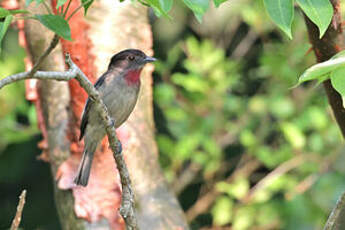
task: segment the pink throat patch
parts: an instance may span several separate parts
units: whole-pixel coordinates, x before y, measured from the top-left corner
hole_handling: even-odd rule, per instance
[[[143,68],[139,68],[141,69],[133,70],[128,71],[127,76],[126,74],[125,79],[128,85],[138,84],[136,83],[138,83],[140,79],[140,76],[142,69]]]

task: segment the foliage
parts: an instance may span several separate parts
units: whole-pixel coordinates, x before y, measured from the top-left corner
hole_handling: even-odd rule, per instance
[[[331,21],[333,14],[333,8],[329,0],[296,0],[296,1],[308,18],[318,26],[320,33],[320,38],[324,35]],[[267,11],[271,18],[278,27],[283,30],[286,35],[292,40],[291,28],[294,16],[294,0],[264,0]]]
[[[301,16],[295,32],[297,43],[287,43],[281,40],[262,43],[262,51],[257,50],[257,45],[253,45],[245,58],[237,60],[229,58],[229,53],[218,47],[214,41],[207,39],[199,40],[190,35],[185,41],[176,42],[161,61],[156,66],[157,77],[162,76],[155,85],[154,100],[160,111],[156,120],[158,126],[164,120],[164,128],[158,129],[157,138],[160,151],[160,159],[167,178],[179,194],[181,202],[192,222],[193,230],[206,226],[230,226],[234,229],[319,229],[324,223],[332,206],[344,187],[345,183],[338,180],[344,176],[341,170],[330,171],[326,168],[338,161],[343,149],[338,147],[341,139],[339,131],[327,112],[327,102],[321,89],[315,89],[315,85],[307,84],[291,89],[304,67],[313,63],[312,55],[306,55],[309,47],[303,31]],[[193,217],[191,210],[207,194],[213,194],[212,204]],[[185,183],[185,175],[194,175],[181,190],[180,185]],[[266,37],[272,27],[266,27],[260,36]],[[252,58],[257,59],[258,64],[253,64]],[[255,25],[260,22],[253,20],[253,30]],[[325,187],[330,189],[324,194]],[[243,11],[247,9],[243,3]],[[331,184],[325,185],[326,180]],[[251,16],[247,14],[245,19]]]
[[[6,32],[9,25],[13,19],[14,14],[26,15],[23,19],[29,19],[29,18],[38,20],[45,26],[63,38],[68,40],[72,40],[68,21],[79,9],[74,10],[68,18],[66,16],[69,9],[70,0],[65,9],[64,6],[67,0],[57,0],[56,8],[57,10],[56,15],[46,6],[48,15],[31,15],[30,11],[22,10],[7,10],[0,7],[0,19],[5,18],[5,22],[0,24],[0,46],[2,38]],[[333,9],[329,0],[296,0],[299,5],[308,18],[316,24],[320,31],[320,39],[326,31],[331,21],[333,14]],[[292,35],[291,28],[294,16],[294,0],[263,0],[266,9],[270,17],[277,26],[284,31],[287,36],[292,40]],[[173,4],[173,0],[137,0],[141,3],[153,8],[155,13],[158,17],[162,15],[171,18],[168,14],[171,9]],[[199,22],[201,23],[203,16],[209,8],[210,4],[209,0],[183,0],[183,3],[192,11]],[[85,14],[94,1],[95,0],[82,0],[80,5],[84,7]],[[216,7],[218,7],[227,0],[212,0]],[[36,0],[36,4],[43,4],[47,6],[45,0]],[[30,4],[35,0],[26,0],[26,5]]]

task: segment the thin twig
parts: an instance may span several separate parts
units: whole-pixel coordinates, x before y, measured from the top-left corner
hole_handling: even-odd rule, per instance
[[[53,14],[50,8],[46,2],[47,1],[42,1],[42,2],[44,6],[48,12],[49,14]]]
[[[324,228],[324,230],[331,230],[336,229],[335,226],[337,222],[339,216],[342,210],[345,206],[345,191],[340,197],[337,202],[336,205],[332,211],[328,219]]]
[[[268,186],[272,181],[291,170],[297,167],[303,163],[306,159],[306,157],[302,156],[297,156],[281,164],[268,174],[255,185],[242,200],[243,202],[248,203],[254,196],[259,190],[262,190]]]
[[[209,191],[197,200],[186,212],[186,217],[189,222],[193,220],[199,215],[209,209],[209,208],[216,199],[221,192],[215,188],[217,187],[216,186],[212,186],[211,190]],[[227,183],[231,183],[237,178],[241,177],[246,178],[254,172],[261,164],[256,160],[249,160],[251,161],[246,161],[244,165],[243,166],[238,168],[225,180]]]
[[[19,197],[19,202],[17,206],[17,209],[16,214],[12,222],[12,224],[10,230],[17,230],[20,224],[23,210],[25,202],[26,194],[26,190],[23,190],[20,196]]]
[[[93,1],[94,0],[89,0],[85,2],[78,6],[71,14],[67,19],[68,22],[76,12],[77,13],[78,10],[83,7],[87,4]]]
[[[68,11],[72,0],[69,0],[68,4],[64,12],[63,13],[63,14],[64,19]]]
[[[32,77],[37,71],[39,68],[44,59],[46,58],[57,45],[59,40],[59,36],[56,34],[55,34],[49,46],[45,51],[38,59],[33,67],[29,73],[29,74],[28,78]]]

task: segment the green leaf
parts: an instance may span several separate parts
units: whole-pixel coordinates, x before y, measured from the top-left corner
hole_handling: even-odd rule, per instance
[[[307,69],[301,76],[298,81],[298,85],[299,84],[303,82],[311,80],[320,79],[324,80],[328,79],[330,72],[342,66],[345,66],[345,57],[338,57],[340,58],[331,59],[327,61],[317,64]],[[338,56],[343,55],[341,54],[337,54]]]
[[[332,86],[341,94],[343,101],[343,106],[345,109],[345,103],[344,105],[345,99],[345,68],[339,68],[333,71],[332,72],[330,76]]]
[[[313,23],[315,23],[319,29],[320,33],[319,39],[323,36],[327,29],[332,19],[333,13],[333,8],[329,0],[297,0],[297,2],[303,11]]]
[[[30,13],[30,12],[26,10],[19,9],[17,10],[11,10],[9,11],[11,15],[20,14],[25,14]]]
[[[87,11],[89,7],[90,7],[94,0],[83,0],[81,1],[84,7],[85,16],[87,13]]]
[[[58,0],[57,2],[56,9],[57,9],[61,6],[65,4],[67,0]]]
[[[58,15],[54,15],[48,14],[46,15],[35,15],[35,19],[36,18],[45,26],[63,38],[67,40],[72,40],[71,35],[71,33],[69,25],[65,19],[62,16]]]
[[[1,44],[2,40],[4,37],[5,33],[6,33],[9,26],[13,18],[13,16],[12,15],[8,15],[7,17],[6,15],[4,22],[0,22],[0,54],[1,52]]]
[[[330,58],[330,59],[334,59],[342,57],[345,57],[345,50],[343,50],[339,52]]]
[[[6,9],[0,7],[0,18],[4,18],[12,13],[9,12],[11,11],[9,11]]]
[[[269,16],[278,27],[291,39],[292,39],[292,36],[291,27],[294,15],[293,0],[264,0],[264,4]]]
[[[172,4],[172,0],[148,0],[146,1],[149,6],[153,8],[154,12],[158,18],[159,17],[162,15],[166,16],[166,17],[170,18],[170,17],[167,13],[171,8]]]
[[[224,2],[228,0],[226,0],[214,0],[214,3],[216,7],[218,7]]]
[[[159,0],[159,3],[161,7],[165,13],[169,12],[171,9],[173,4],[173,0]]]
[[[192,10],[195,16],[200,23],[202,22],[202,18],[204,14],[207,10],[209,7],[209,0],[183,0],[186,5]]]

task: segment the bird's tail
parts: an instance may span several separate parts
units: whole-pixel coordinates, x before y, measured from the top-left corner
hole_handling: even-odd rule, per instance
[[[90,174],[94,153],[97,147],[97,144],[93,143],[91,145],[87,146],[85,146],[84,152],[81,160],[76,178],[74,180],[75,184],[83,186],[87,186]]]

